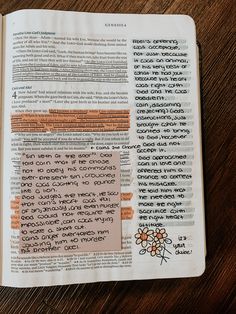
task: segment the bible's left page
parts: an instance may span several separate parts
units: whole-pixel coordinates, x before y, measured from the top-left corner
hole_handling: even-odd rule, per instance
[[[204,219],[199,92],[199,77],[197,73],[196,34],[193,19],[183,15],[146,15],[100,14],[38,10],[24,10],[7,15],[4,19],[5,36],[4,45],[4,93],[3,216],[3,285],[22,287],[80,283],[98,281],[164,278],[200,276],[205,266],[204,245]]]

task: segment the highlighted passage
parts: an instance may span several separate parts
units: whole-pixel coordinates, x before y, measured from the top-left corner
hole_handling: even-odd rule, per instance
[[[13,213],[11,216],[11,229],[15,229],[16,230],[20,229],[20,212],[19,214],[20,206],[20,196],[15,196],[15,197],[10,203],[10,207]]]
[[[124,201],[130,201],[132,199],[133,195],[133,193],[129,192],[125,193],[121,193],[121,200]]]
[[[130,127],[130,110],[61,110],[49,110],[49,113],[44,114],[26,113],[13,114],[11,117],[11,124],[12,132],[100,132],[123,131],[128,131]]]
[[[121,250],[121,219],[120,200],[121,196],[120,189],[120,156],[119,152],[50,152],[26,152],[21,155],[21,191],[20,214],[20,253],[48,253],[98,251]]]
[[[121,219],[124,220],[129,220],[133,218],[134,211],[132,207],[130,206],[126,207],[121,207]]]

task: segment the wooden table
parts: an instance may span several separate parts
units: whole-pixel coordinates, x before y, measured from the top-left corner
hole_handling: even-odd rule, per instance
[[[200,278],[157,280],[99,283],[27,289],[0,288],[0,313],[133,313],[231,313],[236,310],[235,293],[235,222],[236,169],[235,165],[236,149],[236,113],[235,90],[233,86],[235,79],[235,47],[233,40],[233,31],[236,2],[232,0],[158,0],[82,0],[78,1],[52,0],[22,0],[2,1],[0,3],[0,13],[6,14],[15,10],[27,8],[34,8],[98,12],[129,13],[163,13],[167,14],[178,13],[191,15],[195,20],[197,27],[197,35],[202,48],[202,90],[203,94],[202,109],[203,146],[204,151],[207,243],[207,264],[205,273]]]

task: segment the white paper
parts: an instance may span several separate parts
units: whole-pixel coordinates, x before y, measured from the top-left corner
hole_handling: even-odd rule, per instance
[[[81,283],[97,281],[144,279],[200,276],[205,268],[204,243],[204,219],[200,121],[199,80],[197,73],[196,38],[194,23],[190,17],[181,15],[147,15],[99,14],[34,10],[28,10],[9,14],[5,19],[4,109],[3,200],[3,285],[23,287]],[[74,152],[91,150],[98,151],[119,151],[121,156],[121,193],[132,193],[132,199],[121,200],[121,206],[133,219],[122,219],[122,251],[109,252],[18,255],[19,230],[10,228],[11,213],[10,200],[15,207],[15,196],[20,197],[20,158],[22,153],[36,150]],[[73,109],[80,122],[83,113],[87,118],[90,110],[101,110],[108,115],[101,127],[96,111],[92,111],[99,123],[87,121],[74,124],[54,121],[71,113]],[[112,110],[117,110],[117,117],[113,116]]]

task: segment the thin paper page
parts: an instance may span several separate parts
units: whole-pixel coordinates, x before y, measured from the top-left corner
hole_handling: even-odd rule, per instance
[[[201,150],[199,94],[197,67],[195,25],[189,17],[179,15],[124,15],[27,10],[11,14],[6,19],[6,50],[9,54],[5,70],[4,132],[5,136],[4,157],[4,281],[5,285],[31,286],[99,281],[198,276],[204,271],[204,219]],[[118,152],[120,156],[120,203],[121,233],[114,233],[121,242],[121,250],[107,251],[105,247],[98,251],[84,248],[84,252],[55,253],[31,252],[20,256],[22,221],[20,214],[22,196],[26,196],[22,186],[21,170],[25,169],[21,162],[24,155],[40,152],[49,156],[44,161],[50,162],[50,153],[77,154],[90,151],[96,154],[104,152]],[[34,207],[22,208],[30,212]],[[48,171],[45,163],[42,171]],[[68,264],[65,269],[62,260]],[[70,227],[75,228],[72,221]]]

